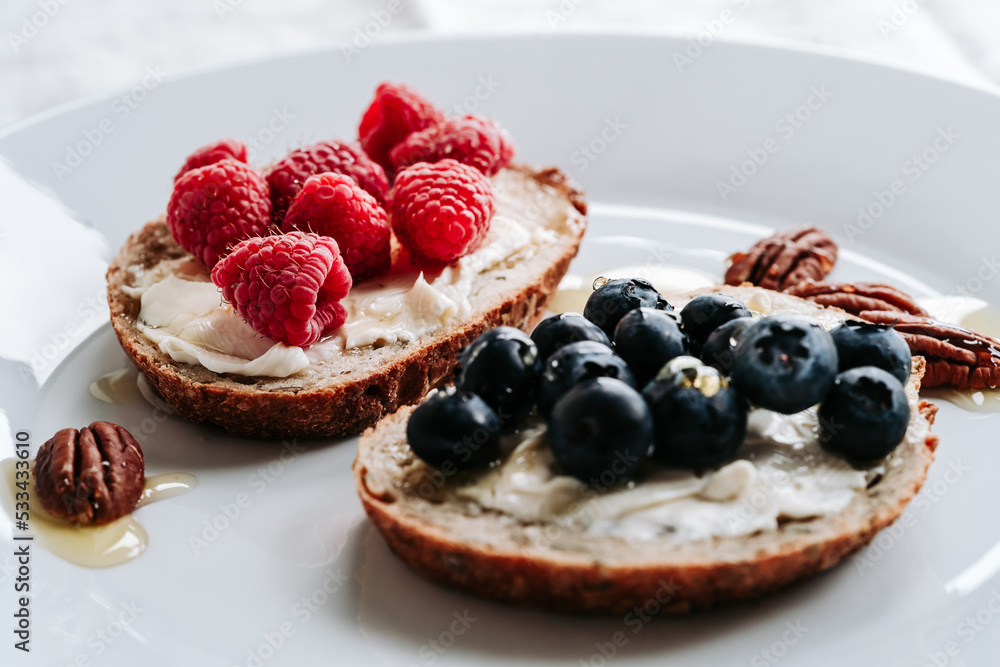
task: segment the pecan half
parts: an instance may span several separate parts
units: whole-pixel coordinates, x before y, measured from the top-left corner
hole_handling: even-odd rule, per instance
[[[810,280],[791,286],[785,290],[788,294],[810,300],[824,306],[836,307],[858,316],[865,311],[881,311],[900,312],[920,316],[928,315],[908,294],[890,285],[879,283],[860,282],[852,283],[839,283],[817,282]]]
[[[988,336],[926,317],[897,312],[877,311],[862,311],[859,316],[869,321],[882,324],[892,324],[907,342],[913,355],[920,355],[926,358],[926,369],[921,385],[925,387],[949,386],[961,389],[983,390],[1000,387],[1000,341]]]
[[[77,524],[102,524],[111,522],[131,512],[142,495],[145,483],[144,458],[138,443],[125,428],[109,422],[97,421],[82,429],[62,429],[40,447],[36,457],[34,472],[35,486],[41,505],[52,514]]]
[[[781,232],[760,241],[745,252],[732,255],[727,261],[727,268],[724,278],[725,284],[738,285],[748,282],[762,287],[779,291],[798,284],[807,279],[820,280],[828,274],[836,262],[838,251],[836,243],[823,231],[814,227],[804,227],[799,229]]]

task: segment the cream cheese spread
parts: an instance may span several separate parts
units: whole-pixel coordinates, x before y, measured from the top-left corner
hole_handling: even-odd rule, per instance
[[[151,271],[132,266],[132,285],[123,289],[142,303],[136,324],[143,335],[176,362],[201,365],[214,372],[254,376],[287,377],[305,369],[310,362],[361,347],[409,343],[473,312],[471,297],[475,276],[503,264],[533,255],[540,246],[558,241],[558,231],[568,219],[565,200],[550,195],[534,180],[521,181],[503,172],[493,179],[498,206],[483,244],[474,252],[432,274],[406,262],[395,262],[388,276],[357,285],[341,302],[348,312],[345,324],[332,335],[307,348],[287,346],[255,332],[223,298],[204,270],[190,258],[160,262]]]
[[[412,341],[454,319],[469,315],[473,309],[470,299],[473,280],[478,274],[491,269],[522,252],[556,240],[556,232],[540,226],[531,230],[508,215],[496,214],[491,221],[489,233],[482,247],[433,275],[418,269],[395,271],[386,281],[370,281],[355,288],[341,302],[348,311],[347,320],[333,339],[313,346],[317,353],[328,351],[332,345],[337,351],[377,344],[386,345]]]
[[[750,412],[747,437],[733,461],[717,469],[700,472],[652,465],[637,478],[620,484],[613,473],[587,484],[559,472],[546,440],[546,427],[540,422],[504,439],[508,454],[493,468],[450,487],[449,493],[468,503],[471,511],[495,510],[523,522],[550,523],[595,536],[614,536],[631,539],[665,539],[679,542],[745,535],[777,528],[781,522],[837,514],[885,472],[887,466],[896,465],[892,455],[863,468],[854,468],[849,462],[819,446],[816,407],[786,416],[758,408]],[[906,440],[923,442],[928,433],[918,424],[907,431]],[[916,411],[916,393],[909,390],[911,410]]]
[[[148,272],[133,271],[133,285],[124,289],[131,297],[140,299],[141,307],[135,324],[143,335],[174,361],[191,364],[199,364],[214,372],[284,377],[305,369],[309,361],[303,349],[278,343],[257,333],[222,298],[220,291],[196,262],[190,258],[162,262]]]
[[[486,471],[464,475],[447,484],[427,486],[424,479],[433,480],[435,471],[418,459],[406,485],[414,489],[439,488],[439,494],[458,501],[471,516],[490,510],[520,522],[551,525],[587,535],[683,542],[747,535],[778,528],[782,523],[838,514],[891,468],[903,463],[892,455],[859,468],[820,447],[817,407],[787,416],[759,408],[750,410],[746,437],[734,460],[716,469],[700,471],[647,464],[635,478],[622,482],[611,465],[601,478],[585,483],[561,473],[547,444],[545,423],[537,418],[516,433],[502,438],[503,457]],[[815,305],[759,290],[746,301],[757,313],[794,312],[814,317],[828,330],[843,320],[843,313],[818,309]],[[929,434],[929,424],[924,418],[913,418],[904,439],[913,446],[924,444]],[[905,387],[912,416],[918,414],[918,394],[912,382]]]

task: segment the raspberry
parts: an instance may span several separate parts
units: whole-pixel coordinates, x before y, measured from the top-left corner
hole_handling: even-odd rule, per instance
[[[271,204],[267,183],[258,171],[231,158],[216,163],[194,169],[184,174],[175,184],[167,209],[166,225],[175,240],[210,269],[239,241],[263,234],[270,223]]]
[[[220,261],[212,271],[212,281],[222,289],[223,296],[258,333],[290,346],[310,345],[342,325],[346,318],[346,309],[338,302],[347,295],[352,285],[351,277],[341,257],[337,243],[333,239],[309,233],[295,231],[281,235],[251,238],[238,243],[231,253]]]
[[[274,223],[280,226],[288,208],[300,191],[307,178],[316,174],[328,172],[338,173],[351,177],[365,190],[381,203],[385,203],[389,184],[386,175],[382,168],[370,159],[357,143],[336,141],[321,142],[295,150],[272,166],[267,175],[271,190]]]
[[[389,152],[393,147],[412,133],[421,130],[444,120],[444,114],[412,88],[404,85],[385,82],[377,87],[374,99],[363,115],[358,131],[360,144],[371,158],[381,165],[391,175],[392,169]]]
[[[418,163],[401,171],[390,194],[390,221],[399,241],[416,257],[435,262],[450,262],[471,252],[479,246],[486,234],[495,208],[495,199],[489,178],[476,169],[451,159],[446,159],[435,163]]]
[[[476,168],[488,176],[492,176],[509,163],[514,156],[514,147],[507,133],[495,121],[475,115],[452,117],[425,129],[411,134],[390,151],[390,159],[394,169],[398,170],[418,162],[435,162],[448,157]]]
[[[233,159],[239,162],[247,163],[247,147],[242,141],[231,139],[224,139],[218,142],[201,147],[189,156],[180,170],[174,177],[175,182],[185,173],[193,169],[215,163],[225,159]]]
[[[281,229],[285,232],[294,230],[309,231],[335,239],[355,283],[384,273],[390,266],[390,230],[385,211],[374,198],[351,178],[341,174],[325,173],[309,177],[288,210]]]

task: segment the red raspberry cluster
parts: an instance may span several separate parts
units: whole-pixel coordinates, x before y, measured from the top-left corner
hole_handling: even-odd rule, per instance
[[[165,221],[175,240],[205,265],[229,302],[257,332],[289,345],[309,345],[342,325],[347,312],[340,303],[352,285],[390,271],[392,235],[415,261],[440,264],[454,261],[475,250],[485,238],[496,204],[489,178],[510,163],[515,149],[506,132],[496,122],[474,115],[446,118],[443,112],[407,85],[382,83],[359,123],[357,142],[323,141],[290,152],[263,173],[248,164],[246,144],[230,138],[202,147],[189,156],[177,174]]]

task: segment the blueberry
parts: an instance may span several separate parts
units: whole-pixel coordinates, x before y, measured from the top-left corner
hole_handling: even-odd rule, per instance
[[[717,465],[732,458],[744,440],[747,427],[747,404],[743,398],[716,369],[702,364],[692,357],[678,357],[670,362],[643,391],[643,396],[649,405],[654,420],[655,444],[654,457],[665,464],[689,467],[704,467]]]
[[[904,385],[910,376],[911,366],[911,353],[908,345],[901,335],[889,325],[865,323],[856,321],[846,321],[831,331],[838,353],[840,372],[860,366],[874,366],[887,371],[897,378]]]
[[[541,368],[541,360],[534,342],[523,331],[510,327],[497,327],[482,334],[465,349],[461,356],[461,369],[455,384],[459,389],[479,395],[497,414],[506,429],[513,428],[531,409],[534,386]]]
[[[644,307],[670,311],[674,309],[649,282],[642,279],[634,278],[632,279],[616,279],[601,283],[602,278],[595,282],[596,289],[589,297],[583,312],[584,317],[600,327],[612,339],[615,328],[624,315],[635,308]]]
[[[863,366],[845,371],[837,376],[833,386],[819,407],[820,441],[824,448],[849,458],[867,460],[880,458],[888,454],[902,441],[910,421],[910,409],[903,385],[897,378],[885,370],[871,366]]]
[[[680,310],[681,325],[690,342],[691,351],[696,355],[700,354],[701,349],[706,340],[713,331],[726,322],[738,318],[751,317],[751,313],[744,303],[730,296],[719,294],[712,294],[695,297]]]
[[[633,387],[636,383],[628,364],[608,346],[592,341],[582,341],[569,344],[561,348],[546,361],[539,379],[537,389],[537,402],[539,413],[544,416],[548,416],[557,400],[572,388],[584,380],[600,377],[616,378]]]
[[[751,317],[740,317],[728,321],[717,328],[710,334],[703,344],[700,357],[702,362],[719,370],[723,375],[728,377],[732,370],[735,348],[744,331],[756,321]]]
[[[797,315],[779,314],[763,318],[746,328],[735,350],[731,378],[733,385],[752,403],[760,407],[784,414],[793,414],[820,402],[833,383],[838,367],[837,350],[832,338],[815,320]]]
[[[416,455],[429,464],[447,472],[482,467],[497,458],[500,452],[500,424],[496,414],[483,399],[474,394],[447,388],[430,397],[413,411],[407,423],[406,434],[411,448]]]
[[[556,404],[548,421],[548,436],[552,453],[564,472],[592,485],[607,487],[626,479],[650,456],[653,448],[653,421],[647,404],[636,390],[619,380],[603,377],[584,381],[565,394]]]
[[[606,345],[610,348],[611,342],[608,336],[597,326],[578,313],[561,313],[542,320],[535,328],[531,334],[532,339],[538,348],[540,356],[543,360],[547,359],[560,348],[570,343],[582,341],[592,341]]]
[[[642,307],[631,311],[622,318],[615,331],[614,339],[616,352],[628,363],[636,379],[637,386],[641,387],[654,377],[667,361],[685,353],[685,337],[672,314],[665,311]]]

